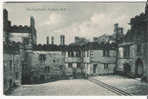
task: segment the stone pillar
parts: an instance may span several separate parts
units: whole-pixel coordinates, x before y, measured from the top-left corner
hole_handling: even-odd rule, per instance
[[[21,86],[22,82],[22,70],[23,72],[22,68],[24,59],[24,49],[23,45],[19,45],[20,53],[20,64],[18,72],[19,70],[19,78],[18,78],[20,82],[19,83]]]
[[[24,61],[26,65],[24,66],[26,66],[24,72],[23,70],[24,74],[23,72],[24,77],[26,77],[24,80],[26,80],[27,77],[27,82],[28,83],[33,83],[31,82],[32,74],[31,75],[32,67],[32,56],[33,52],[32,49],[32,45],[30,44],[28,45],[26,45],[25,48],[24,57]]]

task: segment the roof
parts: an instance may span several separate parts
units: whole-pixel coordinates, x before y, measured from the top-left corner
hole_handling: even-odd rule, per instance
[[[78,51],[85,50],[102,49],[100,50],[105,49],[115,49],[116,45],[117,44],[111,43],[102,43],[100,44],[96,42],[90,42],[86,43],[82,45],[73,44],[65,45],[53,45],[49,44],[51,45],[43,44],[45,45],[38,44],[40,45],[35,45],[33,46],[33,50],[44,51]]]

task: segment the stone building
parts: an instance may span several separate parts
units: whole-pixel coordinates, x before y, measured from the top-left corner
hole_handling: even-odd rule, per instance
[[[10,19],[9,21],[8,18],[8,12],[5,8],[3,11],[3,51],[4,51],[3,55],[4,73],[4,93],[6,93],[12,88],[18,85],[21,85],[22,83],[22,66],[24,62],[25,59],[24,58],[25,54],[28,49],[27,48],[36,44],[36,32],[34,24],[34,20],[32,16],[30,20],[31,22],[30,26],[26,26],[18,25],[20,26],[13,25],[12,27]],[[18,41],[15,39],[11,39],[17,34],[21,34],[21,36]],[[24,33],[28,35],[26,36],[23,35]]]
[[[119,51],[120,52],[118,64],[119,64],[118,70],[121,71],[125,72],[123,73],[129,73],[126,75],[128,75],[132,77],[140,77],[147,81],[148,81],[148,65],[147,61],[148,54],[147,50],[148,46],[148,38],[147,40],[148,34],[148,3],[146,3],[145,12],[146,13],[141,13],[141,14],[136,16],[130,20],[130,24],[131,28],[127,33],[124,39],[124,41],[123,43],[118,46],[120,46]]]
[[[73,73],[76,78],[81,77],[82,77],[87,74],[88,75],[97,75],[112,74],[114,73],[115,61],[116,52],[115,51],[115,46],[116,45],[107,43],[105,44],[99,44],[96,42],[89,42],[87,43],[86,43],[81,46],[75,45],[76,46],[72,45],[70,46],[72,47],[68,49],[70,50],[66,50],[65,65],[67,68],[71,69]]]
[[[82,64],[83,60],[82,53],[82,47],[77,45],[70,45],[66,48],[65,53],[65,60],[66,72],[66,76],[74,76],[74,78],[81,78],[83,76],[84,72],[83,73],[84,68]]]
[[[27,48],[26,52],[24,57],[25,57],[26,60],[24,60],[23,71],[22,79],[24,84],[40,83],[52,81],[54,80],[65,79],[66,76],[65,75],[66,70],[65,67],[65,53],[68,48],[68,45],[65,45],[65,39],[64,35],[61,35],[60,38],[60,45],[58,45],[54,44],[54,38],[52,35],[51,39],[51,43],[49,43],[49,37],[45,38],[47,39],[47,44],[42,45],[40,44],[32,46],[34,47]]]
[[[103,44],[99,44],[95,42],[91,42],[86,45],[85,46],[86,49],[84,49],[84,53],[85,53],[83,57],[83,62],[85,69],[86,73],[89,75],[103,75],[112,74],[114,73],[115,61],[116,53],[114,44],[106,43],[102,45]]]

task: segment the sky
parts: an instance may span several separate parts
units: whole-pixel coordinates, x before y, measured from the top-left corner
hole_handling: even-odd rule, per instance
[[[37,43],[44,44],[46,43],[46,38],[48,35],[51,41],[51,36],[54,36],[55,42],[55,44],[59,44],[60,40],[60,35],[65,35],[65,43],[68,44],[74,42],[74,38],[75,36],[84,37],[90,40],[94,37],[98,37],[104,34],[109,35],[113,34],[114,26],[115,23],[119,23],[119,26],[124,28],[124,32],[125,34],[128,29],[130,29],[129,23],[131,18],[143,12],[144,12],[145,6],[145,2],[131,2],[133,3],[123,2],[106,3],[100,2],[67,2],[51,2],[47,3],[6,3],[2,6],[8,10],[8,19],[12,21],[12,25],[30,25],[30,17],[33,16],[35,20],[35,27],[37,31]]]

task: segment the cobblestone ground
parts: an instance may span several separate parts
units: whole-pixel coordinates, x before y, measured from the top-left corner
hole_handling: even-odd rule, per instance
[[[57,96],[61,95],[59,96],[71,96],[75,95],[77,96],[81,96],[85,95],[83,96],[102,95],[116,95],[116,94],[110,91],[87,80],[83,80],[78,79],[74,80],[63,80],[52,82],[47,83],[43,84],[31,85],[23,85],[14,90],[11,95],[18,96],[25,95],[34,96],[38,95],[42,96],[44,95]]]
[[[121,76],[115,75],[108,75],[106,76],[98,76],[94,77],[94,78],[103,82],[110,85],[123,90],[129,93],[136,95],[148,95],[148,83],[141,82],[141,81],[137,79],[133,79]]]

